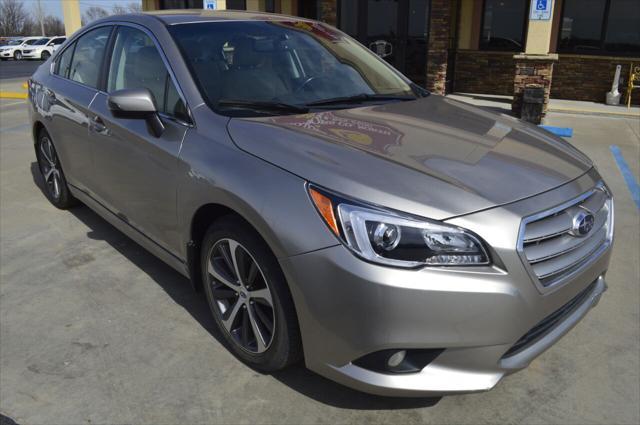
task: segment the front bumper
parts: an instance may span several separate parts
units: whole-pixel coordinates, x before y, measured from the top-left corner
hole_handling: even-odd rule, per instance
[[[13,51],[3,51],[5,52],[0,52],[0,57],[3,58],[13,58]]]
[[[604,277],[609,262],[611,247],[568,282],[548,292],[541,293],[524,267],[516,249],[518,229],[522,218],[535,211],[561,203],[592,187],[598,177],[592,173],[561,188],[515,204],[455,219],[450,222],[466,227],[483,237],[493,249],[497,266],[460,269],[426,268],[419,270],[394,269],[364,262],[340,245],[284,259],[280,261],[290,284],[297,311],[302,335],[307,367],[322,375],[358,390],[388,396],[436,396],[489,390],[506,374],[523,368],[571,329],[592,307],[606,289]],[[443,352],[419,372],[402,374],[376,372],[356,365],[354,361],[368,354],[387,349],[432,349],[445,348]],[[504,356],[510,348],[539,323],[568,304],[581,294],[581,298],[541,336],[509,356]]]

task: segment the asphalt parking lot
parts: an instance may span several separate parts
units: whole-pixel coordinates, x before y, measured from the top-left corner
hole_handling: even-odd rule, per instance
[[[33,74],[39,65],[45,62],[38,60],[25,60],[19,61],[9,60],[7,61],[2,61],[0,68],[0,79],[7,79],[23,77],[25,79]]]
[[[187,281],[83,206],[67,212],[52,208],[41,192],[24,101],[0,99],[0,412],[21,424],[48,423],[336,423],[597,423],[640,424],[640,215],[609,146],[616,144],[636,180],[640,174],[640,119],[554,114],[547,124],[574,128],[572,142],[592,158],[616,195],[616,242],[608,277],[609,291],[580,324],[524,371],[507,377],[493,390],[486,393],[444,398],[436,403],[429,400],[385,399],[352,391],[324,379],[299,366],[274,375],[262,375],[241,364],[219,344],[203,296],[193,293]]]

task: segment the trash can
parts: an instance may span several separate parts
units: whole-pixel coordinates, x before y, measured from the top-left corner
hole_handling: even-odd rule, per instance
[[[525,87],[523,94],[523,98],[521,114],[521,118],[526,121],[535,124],[541,124],[542,119],[544,100],[544,87],[540,85],[529,85]]]

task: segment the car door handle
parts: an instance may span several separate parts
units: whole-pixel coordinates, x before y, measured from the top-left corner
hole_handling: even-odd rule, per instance
[[[108,135],[108,129],[105,124],[103,120],[98,116],[94,116],[91,120],[89,127],[91,131],[102,134],[107,135]]]

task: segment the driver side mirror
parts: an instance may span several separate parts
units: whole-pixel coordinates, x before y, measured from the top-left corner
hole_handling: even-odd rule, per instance
[[[158,114],[155,99],[152,93],[147,88],[139,88],[137,89],[124,89],[112,92],[108,97],[108,106],[115,116],[126,118],[139,119],[145,119],[149,125],[152,133],[156,137],[160,137],[164,131],[165,127]]]

